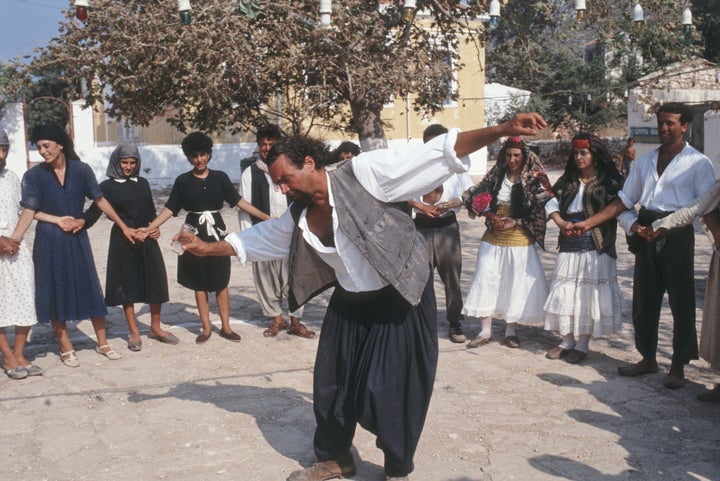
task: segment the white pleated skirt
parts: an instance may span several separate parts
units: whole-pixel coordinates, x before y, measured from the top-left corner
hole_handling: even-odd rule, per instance
[[[622,323],[622,295],[617,280],[616,259],[606,254],[599,254],[594,250],[586,252],[562,252],[558,254],[550,291],[544,306],[545,314],[545,329],[555,331],[564,336],[571,333],[575,336],[590,335],[597,338],[607,334],[620,331]]]
[[[463,315],[481,318],[489,316],[511,323],[542,323],[544,316],[543,308],[548,292],[548,284],[537,251],[533,245],[519,247],[499,246],[481,241],[478,251],[475,273],[468,293],[464,303]]]

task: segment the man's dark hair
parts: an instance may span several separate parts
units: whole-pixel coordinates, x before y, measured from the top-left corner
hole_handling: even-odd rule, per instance
[[[433,138],[444,134],[448,133],[448,128],[440,124],[432,124],[426,128],[423,132],[423,142],[426,143]]]
[[[285,136],[278,126],[274,124],[265,124],[258,127],[256,133],[256,142],[259,144],[263,138],[275,140],[279,140]]]
[[[680,124],[689,124],[692,120],[693,115],[691,109],[686,105],[682,103],[676,102],[672,102],[661,105],[656,111],[656,117],[659,118],[660,114],[663,113],[680,114]]]
[[[280,154],[286,155],[291,162],[298,168],[302,168],[305,157],[310,156],[314,161],[316,167],[322,167],[329,153],[327,146],[322,141],[305,136],[291,136],[280,139],[276,142],[269,151],[266,163],[270,167]]]
[[[213,141],[209,136],[202,132],[197,131],[189,134],[183,139],[181,145],[184,154],[188,159],[194,154],[199,152],[203,153],[212,154]]]
[[[354,156],[360,155],[360,147],[353,142],[349,141],[343,141],[336,149],[329,153],[326,157],[326,161],[325,165],[331,165],[340,162],[340,155],[343,153],[350,153]]]
[[[344,141],[336,148],[336,152],[339,156],[340,153],[350,153],[356,156],[360,154],[360,147],[353,142],[349,141]]]

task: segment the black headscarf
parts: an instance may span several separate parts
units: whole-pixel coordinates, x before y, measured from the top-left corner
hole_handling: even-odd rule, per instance
[[[63,146],[63,152],[67,160],[79,160],[79,157],[74,150],[74,145],[72,140],[64,129],[54,124],[46,123],[48,124],[39,124],[34,127],[30,137],[30,141],[35,144],[42,140],[48,140],[53,141]]]
[[[132,144],[124,143],[117,146],[111,154],[106,172],[107,176],[113,179],[124,179],[137,177],[141,166],[141,158],[137,147]],[[125,176],[121,167],[120,160],[126,158],[133,158],[137,160],[137,163],[135,169],[130,176]]]

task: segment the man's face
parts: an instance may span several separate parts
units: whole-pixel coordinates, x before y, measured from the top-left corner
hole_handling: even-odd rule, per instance
[[[310,186],[310,175],[315,164],[311,157],[306,157],[310,161],[306,161],[302,168],[298,168],[285,154],[280,154],[269,168],[269,173],[273,182],[280,187],[281,191],[284,195],[289,195],[291,198],[300,200],[302,199],[309,200],[311,191]]]
[[[665,112],[661,112],[657,118],[658,134],[661,145],[671,145],[682,140],[683,136],[689,127],[689,123],[682,124],[680,120],[681,114]]]
[[[258,144],[258,149],[262,160],[265,161],[271,148],[277,140],[272,138],[263,137]]]
[[[6,165],[6,161],[8,154],[9,150],[9,146],[5,145],[0,145],[0,170],[4,169]]]
[[[340,152],[339,157],[339,161],[343,161],[348,160],[354,157],[353,153],[351,152]]]

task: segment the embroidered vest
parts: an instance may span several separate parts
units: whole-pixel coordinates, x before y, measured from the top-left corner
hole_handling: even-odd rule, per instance
[[[385,203],[378,200],[365,190],[355,177],[349,162],[328,173],[332,189],[340,229],[362,253],[371,265],[409,303],[415,306],[419,303],[430,273],[424,238],[416,230],[411,219],[404,211],[405,202],[397,203]],[[296,226],[292,238],[289,255],[289,307],[293,311],[319,293],[337,283],[334,270],[322,260],[312,247],[307,244],[297,223],[301,212],[306,206],[295,201],[290,207]]]
[[[250,166],[251,172],[251,193],[252,205],[265,214],[270,215],[269,185],[264,172],[254,164]],[[250,216],[253,226],[261,221],[253,216]]]

